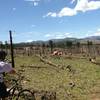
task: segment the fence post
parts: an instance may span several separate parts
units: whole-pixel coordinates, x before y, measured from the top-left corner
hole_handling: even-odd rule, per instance
[[[12,31],[10,29],[9,33],[10,37],[10,43],[11,55],[12,65],[13,69],[15,67],[14,60],[14,54],[13,49],[12,36]]]

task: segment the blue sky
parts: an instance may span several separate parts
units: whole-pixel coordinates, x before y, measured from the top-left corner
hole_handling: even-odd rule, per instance
[[[70,37],[75,37],[80,38],[94,35],[96,36],[100,35],[100,0],[0,0],[0,41],[9,41],[9,30],[12,30],[13,34],[13,41],[16,42],[26,42],[38,40],[43,40],[56,39]]]

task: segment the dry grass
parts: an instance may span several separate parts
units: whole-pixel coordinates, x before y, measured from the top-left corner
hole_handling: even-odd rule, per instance
[[[53,67],[48,64],[44,64],[38,57],[34,56],[29,56],[31,57],[25,56],[19,56],[15,58],[16,64],[16,70],[23,69],[26,71],[22,74],[30,80],[31,81],[26,82],[23,84],[25,88],[29,88],[33,90],[43,91],[41,90],[48,91],[52,91],[57,93],[57,100],[95,100],[97,99],[92,99],[92,95],[93,97],[98,97],[98,99],[96,100],[100,100],[100,97],[99,97],[97,92],[99,91],[100,92],[100,66],[98,65],[93,64],[86,59],[75,59],[77,58],[70,59],[66,59],[66,57],[59,57],[61,58],[55,57],[46,57],[46,59],[54,64],[60,65],[65,67],[62,69]],[[34,68],[28,66],[33,64],[34,66],[45,67],[43,68]],[[67,67],[69,65],[70,65],[72,70],[73,71],[69,71]],[[96,96],[93,96],[92,92],[94,91],[95,95]],[[19,67],[22,66],[23,65],[23,67]],[[25,64],[26,67],[24,67]],[[100,93],[98,94],[100,95]],[[57,71],[58,70],[60,71]]]

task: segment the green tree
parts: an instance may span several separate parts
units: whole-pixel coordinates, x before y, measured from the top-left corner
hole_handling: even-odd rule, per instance
[[[72,53],[72,45],[73,45],[72,41],[66,41],[66,45],[68,50],[69,48],[69,52]]]
[[[75,51],[79,53],[80,51],[80,42],[76,42],[76,50],[78,51]]]
[[[8,47],[8,43],[9,42],[5,41],[5,49],[7,53]]]
[[[53,51],[53,41],[51,40],[49,40],[49,45],[51,49],[51,54]]]
[[[92,48],[93,42],[88,40],[87,43],[88,50],[88,54],[90,54],[91,56],[92,52]]]
[[[4,42],[0,41],[0,48],[2,51],[3,47],[3,43]]]
[[[71,48],[73,44],[72,45],[72,41],[66,41],[66,44],[67,48]]]
[[[42,52],[44,55],[45,51],[45,47],[46,47],[45,43],[42,43]]]

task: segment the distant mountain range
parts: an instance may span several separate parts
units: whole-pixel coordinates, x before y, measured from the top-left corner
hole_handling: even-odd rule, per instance
[[[66,41],[74,41],[85,42],[89,41],[98,42],[100,43],[100,36],[89,36],[91,37],[79,38],[70,38],[58,39],[50,39],[55,42]]]
[[[89,36],[91,37],[88,37],[84,38],[80,39],[79,38],[80,42],[84,42],[91,41],[95,43],[100,43],[100,36]]]
[[[59,42],[70,41],[83,43],[87,43],[87,41],[92,41],[93,43],[100,44],[100,36],[89,36],[91,37],[81,38],[69,38],[69,37],[62,39],[51,39],[52,41],[56,43]],[[39,41],[26,42],[20,43],[22,44],[26,43],[25,44],[27,43],[28,44],[40,44],[44,43],[48,44],[49,40],[47,41],[37,40]],[[20,44],[19,42],[18,44]]]
[[[100,40],[100,36],[92,36],[88,37],[84,38],[84,39],[89,40]]]

